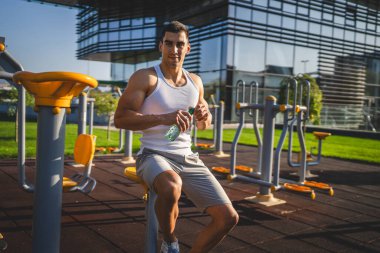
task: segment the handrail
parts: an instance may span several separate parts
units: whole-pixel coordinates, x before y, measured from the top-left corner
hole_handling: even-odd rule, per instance
[[[26,179],[25,164],[25,126],[26,110],[25,93],[25,89],[23,86],[17,85],[13,82],[13,73],[19,71],[23,71],[24,69],[22,65],[8,52],[6,50],[5,45],[0,52],[0,65],[5,70],[0,72],[0,77],[8,82],[18,90],[18,106],[17,104],[18,112],[18,134],[19,138],[18,145],[18,165],[17,165],[19,173],[18,182],[20,188],[28,192],[34,192],[34,185],[28,183]],[[2,41],[1,45],[4,45],[4,41]]]

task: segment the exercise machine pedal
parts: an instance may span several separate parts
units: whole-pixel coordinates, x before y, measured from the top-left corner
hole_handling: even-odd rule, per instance
[[[284,183],[283,187],[288,190],[304,193],[310,193],[310,196],[313,201],[316,197],[316,195],[313,189],[307,186],[300,185],[296,184]]]
[[[330,196],[332,196],[334,195],[334,191],[332,187],[328,184],[314,181],[305,181],[304,184],[305,186],[312,187],[323,190],[327,190]]]

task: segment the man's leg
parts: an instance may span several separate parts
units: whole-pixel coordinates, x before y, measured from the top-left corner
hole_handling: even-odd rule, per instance
[[[174,232],[175,227],[177,218],[179,213],[178,206],[178,202],[181,195],[182,180],[177,173],[171,170],[168,170],[158,175],[154,181],[154,187],[157,197],[155,205],[155,209],[158,221],[165,241],[168,242],[174,242],[176,239]]]
[[[196,239],[190,252],[191,253],[204,253],[209,251],[219,243],[226,235],[238,222],[239,217],[237,213],[231,204],[224,204],[222,205],[212,206],[207,208],[206,211],[211,217],[212,219],[206,228],[200,232]]]

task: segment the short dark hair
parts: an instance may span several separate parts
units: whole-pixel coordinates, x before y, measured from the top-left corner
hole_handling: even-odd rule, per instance
[[[178,33],[182,31],[185,32],[187,40],[188,38],[189,40],[189,31],[187,26],[178,21],[171,21],[170,23],[164,26],[162,32],[161,37],[161,41],[162,41],[164,37],[166,32]]]

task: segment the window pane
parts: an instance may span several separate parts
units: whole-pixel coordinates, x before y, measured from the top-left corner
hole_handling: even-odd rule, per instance
[[[375,36],[371,35],[366,35],[366,44],[371,45],[375,45]]]
[[[270,0],[269,4],[270,6],[270,7],[274,8],[281,9],[281,2],[277,0]]]
[[[334,38],[343,39],[344,39],[344,30],[339,28],[334,28],[334,32],[333,34]]]
[[[342,16],[335,15],[334,20],[334,22],[338,24],[343,25],[345,24],[345,18]]]
[[[354,32],[347,30],[345,32],[345,39],[349,41],[354,41]]]
[[[318,69],[318,50],[304,47],[296,47],[295,50],[294,72],[294,74],[303,73],[309,73],[309,74],[313,73],[317,73]]]
[[[321,19],[321,12],[319,11],[314,10],[310,10],[310,17],[316,19]]]
[[[318,34],[318,35],[322,32],[320,31],[321,27],[319,24],[314,23],[310,23],[310,33],[317,34]]]
[[[155,23],[156,20],[155,17],[145,17],[144,20],[145,24],[150,24]]]
[[[130,19],[123,19],[125,20],[121,20],[120,25],[123,26],[129,26],[130,24]]]
[[[143,30],[141,29],[135,29],[133,30],[132,31],[132,39],[138,39],[143,37]]]
[[[129,40],[131,38],[130,31],[131,30],[123,30],[125,31],[120,31],[120,39],[123,40]]]
[[[102,42],[104,42],[108,40],[107,37],[108,39],[107,33],[100,33],[99,37],[99,41]]]
[[[308,32],[308,23],[306,21],[298,20],[297,21],[297,30],[303,32]]]
[[[325,20],[332,21],[333,19],[333,15],[329,13],[325,12],[323,14],[323,19]]]
[[[254,0],[254,4],[265,7],[269,6],[268,5],[268,4],[267,0]]]
[[[294,18],[284,17],[283,18],[283,22],[282,26],[285,28],[286,28],[294,30],[295,26],[295,20]]]
[[[294,47],[290,45],[283,44],[272,42],[268,42],[267,47],[267,61],[266,66],[270,65],[280,67],[292,67],[293,65],[293,51]]]
[[[207,40],[201,42],[201,47],[200,45],[201,51],[200,55],[201,57],[201,62],[200,67],[201,71],[205,71],[218,70],[221,68],[221,38],[219,37],[220,38],[215,38]]]
[[[277,26],[280,27],[281,25],[281,16],[274,14],[269,14],[268,17],[268,24],[273,26]]]
[[[144,38],[151,37],[155,37],[156,35],[156,29],[154,28],[145,28],[144,31]]]
[[[132,26],[139,26],[143,25],[143,19],[141,18],[135,18],[133,19],[132,20]]]
[[[251,10],[246,8],[240,7],[236,7],[236,16],[237,18],[249,21],[251,21]]]
[[[116,21],[110,21],[109,24],[109,28],[114,29],[119,27],[119,21],[118,20]]]
[[[265,54],[265,41],[236,36],[235,47],[234,64],[237,70],[259,72],[264,70]]]
[[[322,35],[327,37],[331,37],[332,35],[332,27],[323,25],[322,28]]]
[[[298,14],[304,15],[308,16],[306,15],[309,15],[309,10],[308,9],[304,7],[298,6],[297,10]]]
[[[357,32],[356,35],[356,37],[355,41],[359,43],[365,43],[365,34]]]
[[[291,4],[285,3],[283,5],[283,11],[285,12],[292,13],[296,13],[296,6]]]
[[[253,21],[256,22],[264,24],[266,24],[266,15],[268,15],[264,12],[258,11],[253,11]]]
[[[118,34],[120,33],[116,32],[110,32],[109,35],[109,40],[112,41],[118,40]]]

